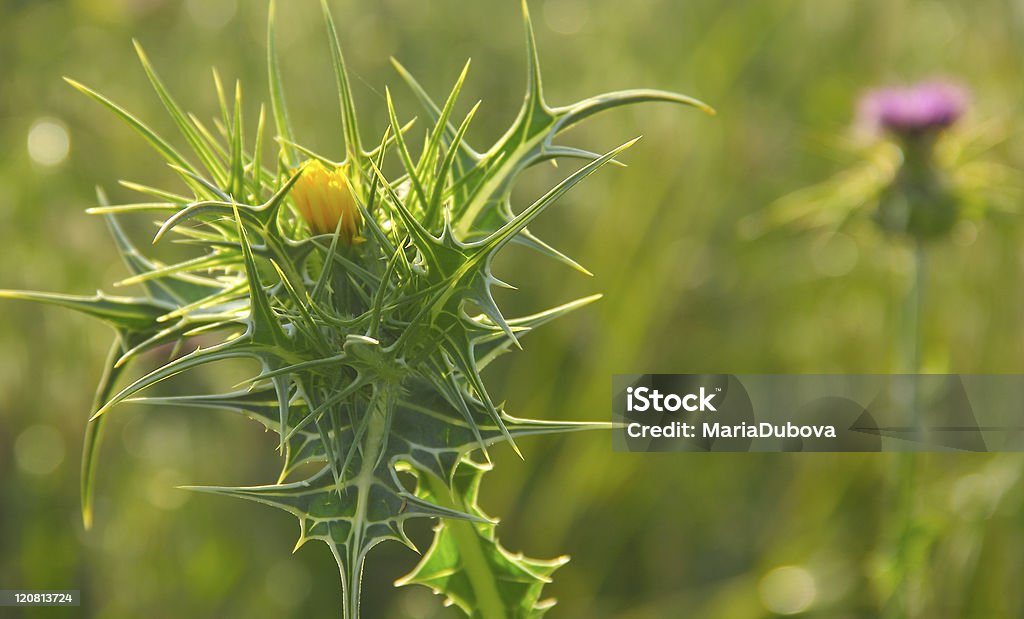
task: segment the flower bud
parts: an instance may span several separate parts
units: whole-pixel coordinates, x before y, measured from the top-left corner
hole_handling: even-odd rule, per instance
[[[302,164],[302,173],[292,188],[290,194],[303,219],[306,221],[314,235],[332,234],[340,228],[340,239],[350,245],[356,241],[361,219],[347,176],[345,166],[330,169],[317,160],[309,160]]]

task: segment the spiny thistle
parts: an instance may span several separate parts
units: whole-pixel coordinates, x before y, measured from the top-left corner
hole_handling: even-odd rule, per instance
[[[288,511],[300,521],[299,547],[311,538],[328,544],[341,571],[345,618],[358,617],[361,571],[368,551],[390,539],[413,547],[402,527],[412,518],[439,518],[434,542],[414,572],[399,582],[425,584],[473,617],[540,617],[550,605],[540,590],[563,560],[539,561],[510,553],[499,545],[492,521],[477,507],[477,487],[489,463],[488,446],[525,436],[578,430],[595,426],[513,418],[492,400],[480,372],[532,329],[596,300],[594,295],[521,318],[505,318],[492,296],[492,287],[505,285],[492,274],[492,259],[511,242],[524,245],[584,273],[581,266],[529,232],[528,226],[572,187],[618,157],[635,139],[601,155],[553,143],[558,134],[599,112],[633,103],[663,101],[710,109],[695,99],[658,90],[626,90],[595,96],[561,108],[548,105],[543,95],[534,37],[524,1],[528,69],[526,98],[512,126],[492,147],[481,152],[467,144],[466,134],[477,105],[458,123],[451,118],[469,64],[442,105],[437,105],[399,63],[393,63],[432,123],[415,157],[389,91],[385,96],[390,123],[375,142],[364,143],[335,26],[326,2],[322,3],[340,103],[345,158],[338,163],[299,145],[292,135],[275,47],[273,6],[268,26],[270,110],[281,149],[269,168],[263,158],[266,113],[261,109],[252,143],[246,144],[240,87],[230,103],[215,72],[221,115],[210,126],[182,110],[161,82],[141,47],[135,46],[149,80],[193,153],[188,157],[114,102],[71,79],[70,84],[113,112],[149,141],[187,187],[184,193],[127,183],[150,201],[112,206],[100,192],[100,205],[89,212],[104,215],[131,275],[120,284],[139,284],[141,296],[80,296],[6,291],[3,296],[55,304],[88,313],[114,326],[116,336],[88,425],[82,471],[83,518],[90,526],[96,451],[108,412],[125,400],[176,407],[224,408],[255,420],[279,435],[283,463],[277,483],[252,487],[203,487],[196,490],[244,498]],[[144,390],[181,373],[227,359],[256,359],[261,369],[238,390],[215,395],[140,397]],[[143,256],[124,233],[116,217],[129,212],[162,215],[156,241],[174,233],[200,250],[195,258],[167,265]],[[584,164],[536,201],[516,212],[510,190],[523,169],[560,158],[583,160]],[[200,335],[218,342],[171,360],[118,388],[127,363],[165,344],[187,342]],[[401,175],[389,179],[382,170],[392,153],[402,165]],[[293,480],[311,462],[323,466],[308,478]],[[399,474],[415,477],[415,491],[405,489]]]

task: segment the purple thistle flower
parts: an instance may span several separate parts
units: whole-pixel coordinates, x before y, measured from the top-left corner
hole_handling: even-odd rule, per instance
[[[860,124],[873,130],[885,130],[900,136],[912,136],[944,129],[954,124],[965,112],[969,98],[967,90],[954,83],[942,81],[929,81],[902,87],[883,88],[869,91],[861,97],[858,106],[858,116]]]

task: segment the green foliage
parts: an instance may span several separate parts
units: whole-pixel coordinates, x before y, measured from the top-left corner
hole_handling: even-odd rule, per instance
[[[507,318],[495,302],[491,288],[505,285],[492,272],[493,257],[511,243],[523,244],[580,271],[582,267],[529,232],[528,226],[571,188],[620,156],[634,139],[602,155],[554,143],[560,133],[599,112],[634,103],[658,100],[710,109],[686,96],[655,90],[627,90],[596,96],[563,107],[548,106],[543,95],[536,46],[526,7],[527,91],[520,113],[506,133],[490,148],[478,151],[465,141],[476,106],[459,122],[452,117],[467,70],[463,71],[442,106],[435,103],[400,64],[395,67],[418,99],[431,125],[418,154],[409,143],[410,124],[403,124],[388,91],[386,98],[390,122],[373,148],[365,148],[337,33],[325,1],[323,7],[342,116],[345,159],[336,163],[294,142],[275,50],[273,9],[269,25],[270,108],[281,150],[273,166],[262,159],[266,114],[261,110],[252,143],[247,144],[240,85],[229,102],[215,73],[221,116],[209,127],[177,105],[138,43],[135,48],[151,84],[192,152],[187,156],[113,101],[74,81],[69,83],[116,114],[150,143],[185,184],[187,194],[127,184],[157,201],[110,205],[101,191],[95,213],[104,215],[131,275],[120,284],[139,284],[139,297],[89,297],[6,291],[2,296],[66,306],[106,321],[117,333],[88,429],[82,474],[83,518],[90,525],[96,456],[103,423],[112,407],[131,399],[167,406],[229,409],[256,421],[279,435],[282,466],[277,483],[252,487],[203,487],[194,489],[247,499],[285,510],[300,520],[299,546],[313,538],[329,545],[342,575],[345,617],[358,617],[360,580],[365,556],[375,545],[391,539],[412,546],[403,528],[410,518],[440,518],[435,542],[405,582],[429,585],[474,617],[539,617],[551,604],[540,600],[542,587],[564,559],[541,561],[511,554],[498,544],[494,524],[477,506],[477,489],[485,466],[468,459],[473,451],[489,462],[488,447],[524,436],[586,429],[597,425],[520,419],[507,414],[489,395],[480,371],[536,327],[596,300],[591,296],[524,317]],[[353,201],[349,215],[362,223],[357,243],[343,239],[341,220],[334,234],[313,235],[294,203],[304,157],[318,160],[342,176]],[[190,370],[231,359],[255,360],[261,369],[238,390],[216,395],[143,397],[149,387]],[[163,216],[155,241],[171,236],[198,249],[197,257],[165,265],[144,256],[122,231],[117,218],[134,212]],[[581,160],[582,165],[539,199],[516,212],[510,196],[517,177],[530,166],[562,158]],[[117,390],[118,379],[130,360],[171,343],[177,348],[202,341],[203,346],[171,359]],[[402,164],[397,177],[384,174],[389,156]],[[418,489],[409,491],[403,475],[409,475]]]
[[[540,599],[542,589],[556,570],[569,560],[565,556],[549,560],[539,560],[511,553],[500,545],[496,537],[496,523],[490,521],[477,504],[480,481],[489,467],[465,458],[456,469],[450,488],[430,478],[417,489],[417,496],[435,504],[448,505],[480,518],[481,522],[440,521],[431,547],[413,571],[396,584],[422,584],[445,596],[448,602],[463,610],[467,616],[483,618],[508,616],[530,618],[542,617],[555,601]]]

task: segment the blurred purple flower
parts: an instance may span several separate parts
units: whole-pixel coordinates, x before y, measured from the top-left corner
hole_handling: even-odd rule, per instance
[[[902,87],[883,88],[869,91],[862,96],[858,105],[858,118],[861,125],[876,131],[880,129],[904,136],[911,136],[944,129],[954,124],[965,112],[969,98],[967,90],[956,84],[944,81],[929,81]]]

